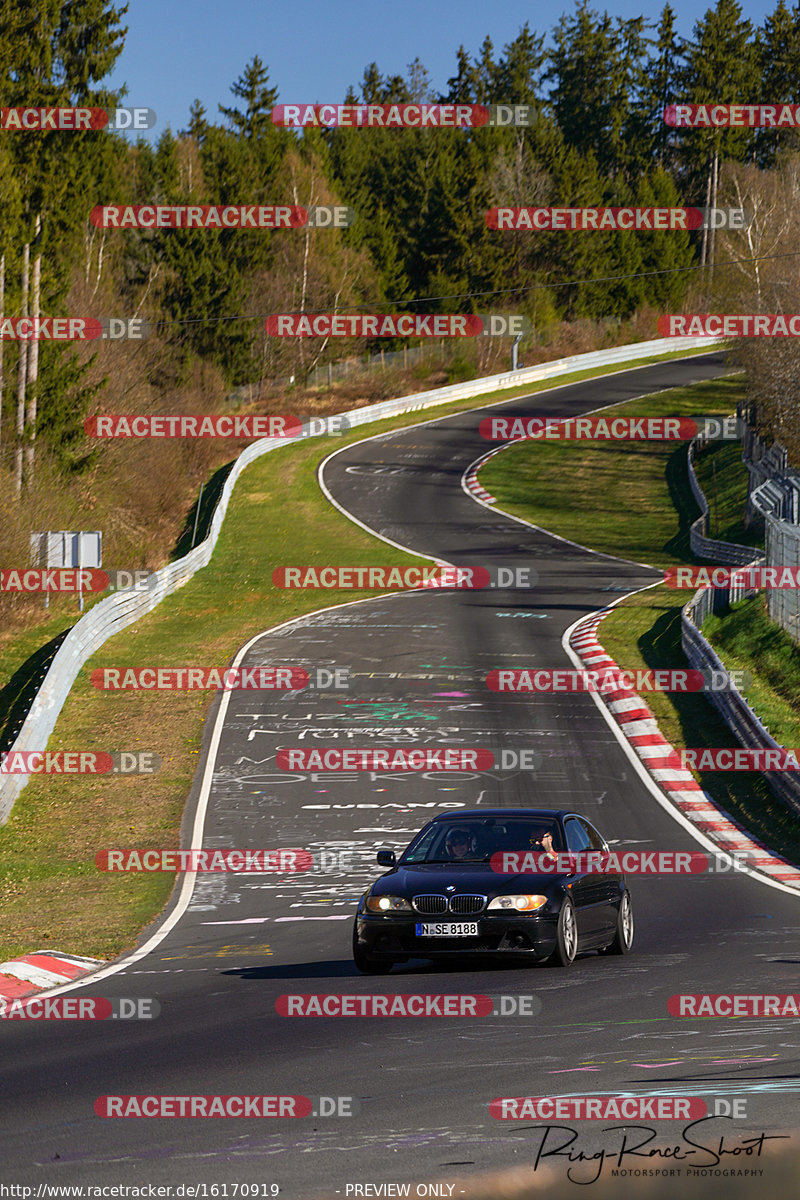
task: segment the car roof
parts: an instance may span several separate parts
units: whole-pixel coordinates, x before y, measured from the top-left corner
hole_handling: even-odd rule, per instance
[[[560,810],[529,808],[480,808],[482,809],[451,811],[446,813],[438,814],[432,818],[432,822],[460,821],[486,817],[495,818],[501,817],[526,818],[540,818],[555,819],[573,815],[579,815],[570,810]]]

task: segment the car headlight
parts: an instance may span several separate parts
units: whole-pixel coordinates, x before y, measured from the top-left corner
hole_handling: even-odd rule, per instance
[[[491,900],[487,907],[487,911],[498,910],[523,912],[532,912],[539,909],[547,903],[547,897],[543,895],[516,894],[499,896]]]
[[[374,912],[381,913],[403,911],[410,911],[411,907],[409,901],[402,897],[390,895],[383,895],[375,896],[371,895],[367,897],[366,906],[369,911]]]

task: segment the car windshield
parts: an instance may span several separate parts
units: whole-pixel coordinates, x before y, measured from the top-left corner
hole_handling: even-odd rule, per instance
[[[493,855],[505,851],[543,853],[551,849],[558,852],[564,849],[558,823],[552,819],[516,818],[495,818],[479,820],[438,822],[427,826],[413,841],[400,859],[402,865],[465,862],[489,862]]]

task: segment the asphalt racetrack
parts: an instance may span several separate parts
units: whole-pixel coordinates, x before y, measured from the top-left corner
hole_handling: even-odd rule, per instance
[[[577,619],[658,578],[651,569],[586,552],[479,505],[460,486],[464,470],[487,449],[477,424],[487,412],[576,415],[643,394],[712,377],[727,369],[722,355],[711,354],[620,373],[374,437],[332,455],[322,470],[323,484],[340,508],[386,539],[458,565],[532,567],[538,575],[534,590],[431,590],[383,596],[308,616],[253,639],[236,663],[349,668],[350,690],[222,694],[212,711],[204,757],[187,804],[183,845],[201,825],[203,847],[304,847],[319,855],[313,871],[287,875],[205,874],[186,882],[136,954],[66,994],[158,998],[162,1013],[155,1021],[3,1022],[0,1028],[0,1158],[8,1184],[279,1184],[282,1197],[355,1194],[346,1185],[447,1181],[535,1161],[546,1136],[549,1151],[561,1137],[534,1121],[495,1121],[488,1108],[494,1097],[629,1094],[703,1097],[709,1105],[745,1100],[745,1118],[716,1117],[695,1130],[695,1141],[725,1151],[722,1164],[762,1168],[767,1188],[771,1151],[797,1143],[798,1039],[796,1019],[673,1019],[666,1003],[676,993],[792,993],[798,976],[797,923],[800,897],[740,874],[630,878],[637,927],[634,951],[624,959],[587,954],[570,967],[434,967],[417,960],[378,978],[359,975],[351,961],[352,918],[357,899],[376,875],[375,847],[402,848],[430,815],[462,806],[566,807],[584,813],[618,849],[699,850],[698,841],[653,798],[589,694],[499,695],[485,688],[485,675],[495,667],[570,667],[561,638]],[[538,771],[313,774],[276,769],[278,747],[413,745],[535,748],[543,763]],[[286,1018],[275,1010],[281,994],[342,992],[534,995],[542,1002],[540,1015],[490,1018]],[[294,1095],[356,1098],[357,1115],[286,1119],[113,1119],[94,1114],[98,1096],[119,1095]],[[579,1132],[573,1149],[619,1148],[621,1135],[602,1122],[561,1122]],[[683,1123],[644,1121],[663,1146]],[[744,1142],[763,1133],[793,1140],[768,1142],[745,1157]],[[706,1166],[714,1156],[696,1149],[687,1164]],[[598,1170],[590,1161],[573,1177],[589,1181]]]

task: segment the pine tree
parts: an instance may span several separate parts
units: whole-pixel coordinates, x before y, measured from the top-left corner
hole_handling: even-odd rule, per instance
[[[364,103],[371,104],[381,103],[383,96],[383,80],[376,63],[372,62],[366,67],[360,88],[362,98]]]
[[[190,117],[188,129],[185,131],[186,135],[194,140],[198,146],[202,146],[208,134],[210,128],[210,124],[206,118],[206,109],[202,104],[199,99],[195,99],[190,107]]]
[[[620,93],[617,105],[620,114],[619,137],[614,149],[617,168],[632,183],[653,165],[654,149],[650,139],[651,121],[649,87],[649,49],[651,42],[646,33],[651,27],[643,17],[617,21],[618,44],[620,49],[619,80]]]
[[[20,222],[22,211],[22,198],[10,148],[7,141],[0,144],[0,193],[3,197],[3,220],[0,224],[0,320],[15,310],[17,295],[16,281],[19,273],[18,248],[20,243]],[[11,419],[12,412],[10,390],[6,385],[18,355],[18,348],[11,342],[0,341],[0,467],[3,463],[5,445],[11,432]]]
[[[529,25],[526,21],[515,39],[504,47],[504,54],[497,65],[496,78],[498,92],[496,100],[501,103],[518,105],[535,103],[540,97],[542,68],[547,56],[544,50],[544,35],[537,36],[531,33]]]
[[[639,156],[638,135],[634,132],[626,141],[626,130],[631,121],[644,79],[644,57],[643,18],[614,24],[607,12],[601,16],[589,8],[587,0],[581,0],[572,17],[562,16],[553,33],[555,44],[550,57],[552,63],[544,77],[554,83],[549,98],[566,143],[582,153],[593,152],[602,175],[610,177],[621,170],[629,170]]]
[[[794,103],[800,93],[800,2],[789,11],[784,0],[780,0],[774,12],[766,17],[757,37],[758,70],[760,77],[759,99],[764,104]],[[756,133],[755,157],[760,166],[770,166],[774,164],[777,154],[798,149],[800,141],[796,130],[784,128],[780,130],[763,129]]]
[[[243,322],[235,319],[242,311],[243,279],[229,244],[222,239],[225,233],[258,238],[261,232],[211,229],[175,230],[163,229],[148,235],[155,261],[162,262],[166,270],[162,296],[166,320],[175,324],[183,351],[183,371],[188,371],[187,354],[212,359],[232,382],[241,382],[248,365],[248,337]],[[171,204],[198,203],[201,198],[187,190],[181,179],[177,141],[167,129],[158,140],[155,150],[142,151],[142,178],[148,200]]]
[[[684,63],[679,74],[679,86],[684,102],[696,104],[720,103],[724,104],[751,103],[760,91],[756,42],[752,23],[742,17],[742,9],[737,0],[717,0],[716,6],[694,25],[693,38],[684,48]],[[704,204],[709,179],[713,178],[714,164],[722,158],[744,162],[753,146],[753,135],[747,128],[715,129],[698,128],[681,130],[681,159],[687,175],[687,191],[694,203]]]
[[[200,150],[208,203],[270,205],[289,201],[287,185],[281,171],[288,149],[298,140],[293,132],[273,124],[271,114],[277,100],[277,90],[269,85],[268,71],[257,54],[231,88],[233,95],[244,102],[242,108],[217,106],[229,125],[226,129],[213,124],[204,130]],[[274,237],[287,234],[238,230],[221,230],[219,238],[234,277],[240,277],[246,272],[266,269],[272,260]],[[234,292],[238,285],[234,279]]]
[[[553,232],[541,235],[541,267],[546,277],[562,284],[566,281],[589,280],[614,273],[609,258],[609,234],[601,232]],[[559,153],[556,149],[550,168],[554,194],[560,206],[578,207],[601,204],[609,185],[602,177],[593,151],[581,152],[571,146],[563,145]],[[568,319],[585,316],[603,316],[604,287],[587,282],[568,287],[558,286],[555,291],[556,302],[563,316]]]
[[[271,112],[277,102],[278,90],[269,85],[269,73],[259,56],[255,56],[245,67],[243,73],[230,88],[234,96],[245,102],[244,110],[219,104],[219,111],[229,122],[235,134],[248,140],[262,138],[274,129],[271,119]]]
[[[118,25],[126,10],[98,0],[0,0],[0,89],[5,105],[35,107],[64,106],[115,107],[120,94],[98,86],[121,52],[125,30]],[[19,233],[21,258],[30,265],[21,284],[32,306],[31,316],[46,312],[56,315],[65,303],[71,269],[82,249],[87,195],[91,195],[96,181],[104,177],[115,154],[114,136],[99,131],[65,135],[57,131],[33,131],[14,139],[9,145],[22,204]],[[32,343],[26,352],[21,346],[17,356],[17,426],[26,444],[24,459],[29,479],[34,470],[36,436],[49,417],[41,410],[40,397],[47,396],[49,406],[58,405],[58,389],[49,388],[40,371],[39,345]],[[23,485],[23,444],[19,440],[15,452],[17,494]]]
[[[469,158],[467,144],[457,131],[428,131],[430,153],[424,169],[424,192],[420,200],[415,223],[417,234],[415,251],[409,264],[410,281],[416,294],[423,295],[431,291],[432,279],[436,279],[435,291],[447,291],[454,295],[468,290],[473,244],[482,224],[482,214],[476,212],[468,200],[475,184],[469,173]],[[438,306],[446,311],[460,311],[464,301],[454,300]],[[429,136],[433,132],[435,141]]]
[[[263,204],[271,203],[270,190],[274,188],[282,160],[294,138],[291,132],[273,124],[271,114],[278,97],[277,90],[269,85],[268,71],[257,54],[246,67],[242,76],[230,87],[233,95],[245,102],[243,109],[219,105],[219,110],[228,122],[228,136],[217,139],[217,149],[219,157],[216,170],[209,178],[210,186],[221,196],[236,191],[240,199]],[[204,167],[211,156],[204,154]]]
[[[645,101],[649,119],[648,142],[653,158],[663,169],[673,169],[677,162],[680,135],[664,122],[664,110],[678,99],[678,88],[681,42],[676,31],[676,13],[668,2],[661,12],[655,44],[646,72]]]
[[[122,50],[127,28],[119,26],[119,21],[128,11],[128,4],[116,7],[105,0],[61,0],[57,6],[60,10],[55,36],[55,46],[59,69],[73,97],[85,100],[92,95],[93,85],[109,74]]]
[[[475,64],[475,76],[476,86],[474,103],[482,104],[492,104],[498,99],[498,65],[494,58],[494,48],[491,38],[487,36],[481,46],[479,56]]]
[[[680,311],[688,286],[694,275],[688,269],[696,262],[696,236],[686,231],[659,231],[638,235],[641,240],[641,271],[654,273],[643,278],[643,300],[661,312]],[[681,200],[673,177],[662,168],[657,167],[641,177],[632,200],[634,204],[646,207],[672,208],[681,206]]]
[[[391,301],[392,307],[402,308],[410,293],[409,281],[398,251],[396,240],[392,233],[390,220],[384,205],[380,202],[371,221],[371,232],[366,244],[379,273],[381,298]]]
[[[456,57],[456,74],[447,81],[447,91],[440,99],[442,103],[474,103],[477,90],[477,71],[462,43],[458,49]]]

